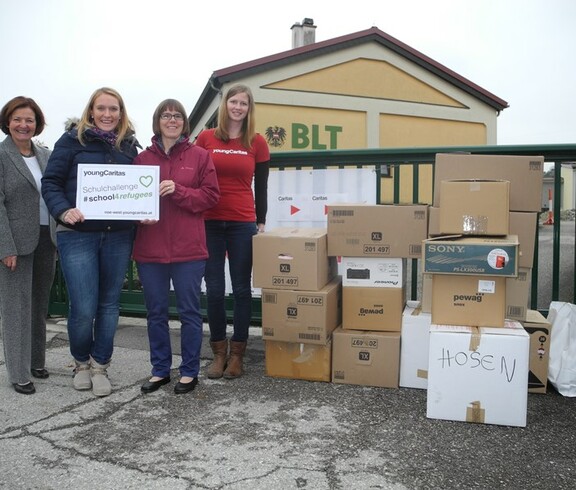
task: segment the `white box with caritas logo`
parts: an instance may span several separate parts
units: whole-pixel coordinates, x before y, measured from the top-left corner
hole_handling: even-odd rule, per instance
[[[340,269],[342,272],[342,285],[345,287],[383,287],[400,288],[404,286],[406,275],[406,259],[398,258],[392,258],[342,257],[340,263]]]
[[[506,303],[506,278],[491,276],[473,276],[432,274],[432,303],[431,314],[433,323],[456,325],[498,327],[504,326]]]
[[[401,336],[400,377],[399,385],[403,387],[423,389],[427,389],[429,343],[429,334],[431,323],[431,315],[422,311],[420,302],[415,301],[408,301],[403,313]]]
[[[343,287],[342,324],[343,329],[381,331],[401,331],[402,315],[405,303],[405,287],[399,288],[383,288]]]
[[[529,358],[530,337],[518,321],[507,321],[504,328],[498,328],[439,325],[431,324],[428,372],[427,405],[427,418],[500,425],[525,427],[527,420],[527,410]]]

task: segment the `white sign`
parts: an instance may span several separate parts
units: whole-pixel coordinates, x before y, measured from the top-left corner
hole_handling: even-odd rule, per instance
[[[159,219],[159,166],[141,165],[89,164],[79,164],[77,179],[77,207],[83,214],[86,219],[128,220]]]

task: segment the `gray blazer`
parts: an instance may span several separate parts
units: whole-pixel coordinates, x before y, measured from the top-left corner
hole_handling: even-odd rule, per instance
[[[33,177],[19,151],[11,137],[7,136],[0,144],[0,260],[8,256],[30,254],[35,250],[39,239],[39,204],[40,194]],[[32,142],[42,173],[44,173],[51,151]],[[51,219],[50,225],[53,243],[55,243],[55,222]],[[22,180],[26,181],[29,185],[22,186]]]

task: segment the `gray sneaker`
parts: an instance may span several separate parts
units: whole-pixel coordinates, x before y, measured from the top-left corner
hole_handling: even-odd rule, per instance
[[[91,363],[90,372],[93,395],[101,397],[110,395],[112,390],[110,382],[108,378],[107,369],[111,363],[107,363],[103,365],[98,363],[93,359],[91,357]]]
[[[75,362],[75,367],[74,372],[73,385],[76,390],[88,390],[92,388],[92,382],[90,372],[90,362],[83,363]]]

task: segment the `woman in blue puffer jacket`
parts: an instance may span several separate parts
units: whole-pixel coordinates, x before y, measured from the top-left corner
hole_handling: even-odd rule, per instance
[[[86,219],[77,206],[76,195],[78,164],[130,165],[137,155],[139,145],[134,136],[133,126],[128,116],[121,96],[111,88],[103,87],[93,92],[76,128],[65,133],[56,143],[42,180],[42,195],[52,216],[57,220],[57,247],[69,297],[68,331],[71,353],[75,362],[74,388],[78,390],[92,390],[95,396],[105,396],[111,393],[111,386],[107,372],[113,350],[113,343],[119,316],[119,299],[132,249],[135,221]]]

